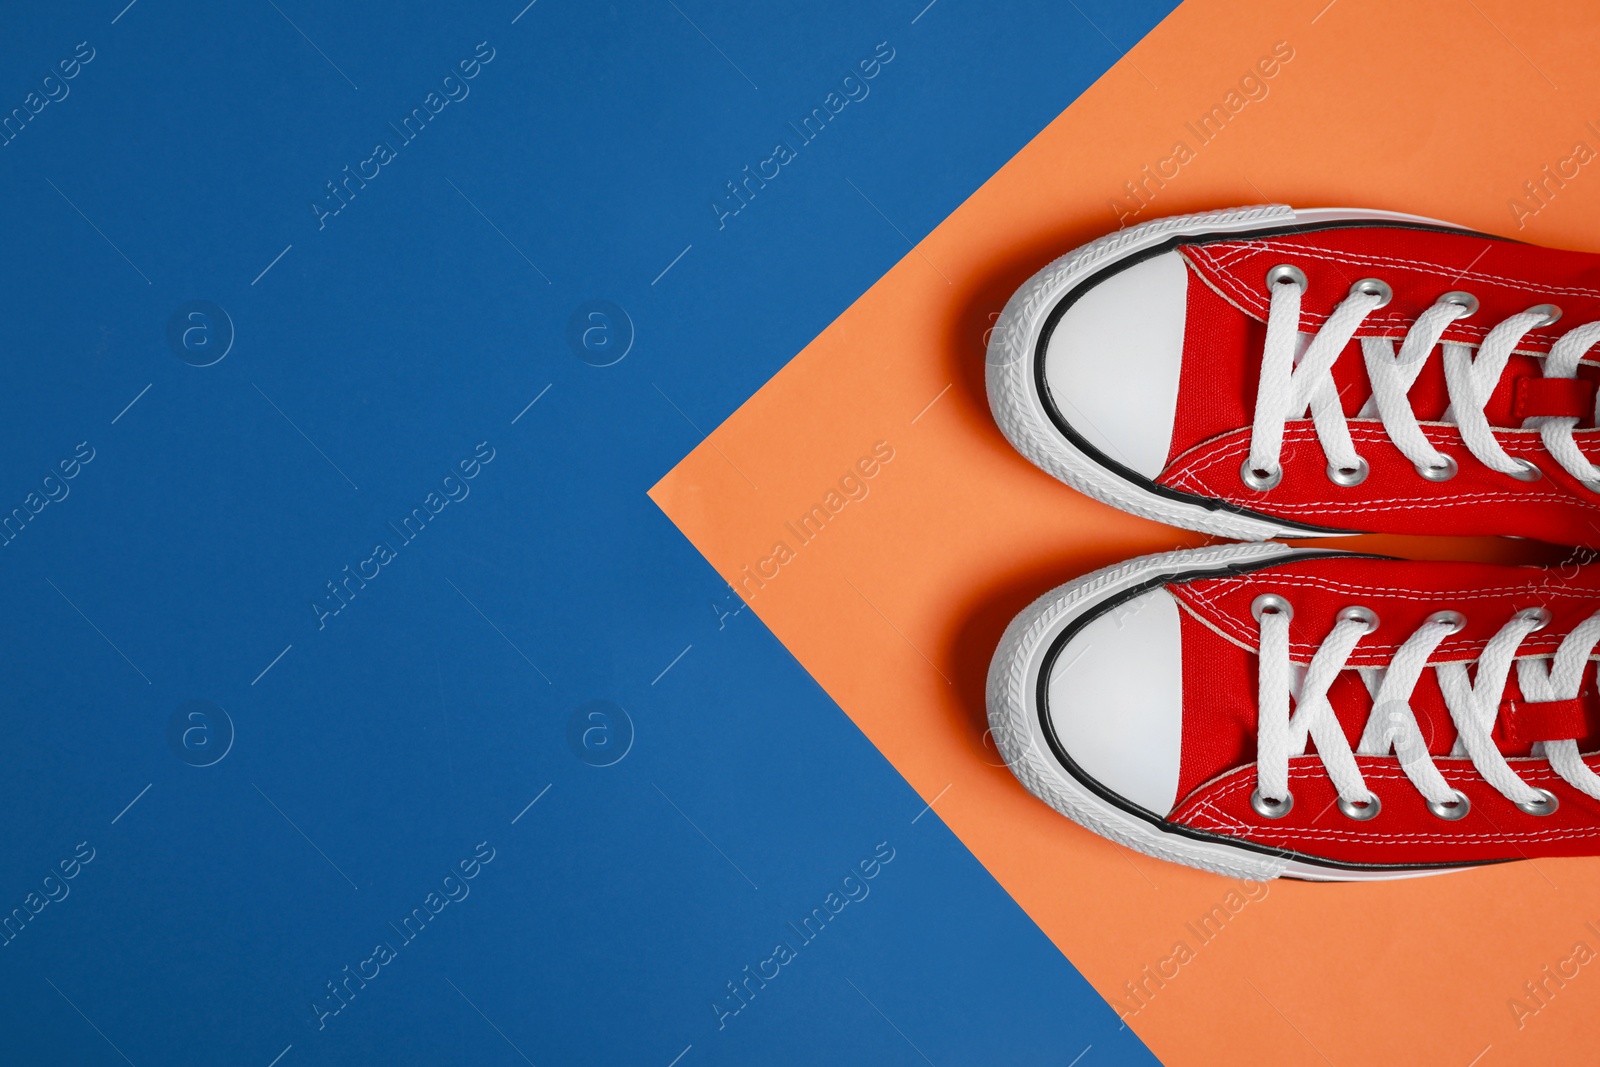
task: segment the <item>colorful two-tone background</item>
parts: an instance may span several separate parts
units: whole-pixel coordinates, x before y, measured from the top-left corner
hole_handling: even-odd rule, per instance
[[[1261,201],[1395,208],[1564,247],[1600,248],[1599,24],[1586,6],[1496,0],[993,4],[953,0],[764,7],[689,0],[217,5],[73,1],[0,15],[0,190],[5,356],[0,361],[0,722],[0,1062],[102,1064],[1001,1063],[1508,1063],[1572,1061],[1594,1044],[1600,890],[1593,861],[1539,862],[1395,886],[1248,886],[1157,863],[1092,838],[1025,796],[984,736],[982,670],[1009,616],[1042,590],[1103,563],[1195,540],[1077,498],[1005,448],[983,402],[983,339],[1010,290],[1060,252],[1120,225],[1171,213]],[[1501,553],[1502,546],[1411,543],[1404,551]],[[795,532],[820,503],[824,529]]]

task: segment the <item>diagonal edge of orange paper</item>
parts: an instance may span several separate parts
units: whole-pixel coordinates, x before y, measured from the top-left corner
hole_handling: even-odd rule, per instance
[[[1012,452],[991,423],[983,393],[983,337],[1010,291],[1053,257],[1126,222],[1269,200],[1305,206],[1362,205],[1447,218],[1478,229],[1559,246],[1600,249],[1600,176],[1577,162],[1579,145],[1600,149],[1600,78],[1591,65],[1600,30],[1582,5],[1472,1],[1373,6],[1353,0],[1299,4],[1189,0],[969,199],[651,491],[654,499],[854,721],[1167,1064],[1265,1060],[1276,1063],[1513,1062],[1562,1056],[1594,1036],[1600,981],[1536,985],[1584,944],[1600,950],[1600,862],[1579,860],[1513,864],[1454,876],[1370,886],[1242,885],[1133,854],[1083,832],[1028,796],[1003,767],[984,731],[983,674],[1001,629],[1031,598],[1094,567],[1203,539],[1123,515],[1067,491]],[[1516,546],[1390,539],[1382,548],[1412,554],[1507,557]]]

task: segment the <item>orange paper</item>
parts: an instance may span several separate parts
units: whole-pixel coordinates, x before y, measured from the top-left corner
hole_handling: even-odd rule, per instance
[[[1600,251],[1600,19],[1583,3],[1188,0],[1004,167],[653,489],[651,495],[804,665],[1047,934],[1167,1064],[1590,1063],[1600,1030],[1600,860],[1538,861],[1386,884],[1250,886],[1131,853],[1079,828],[1026,793],[1003,766],[986,734],[983,675],[1003,627],[1032,598],[1092,568],[1206,539],[1115,512],[1057,483],[1011,450],[990,418],[984,393],[984,337],[1010,292],[1051,259],[1121,225],[1178,213],[1261,202],[1380,208],[1426,215],[1539,243]],[[1511,542],[1368,538],[1349,546],[1409,555],[1560,559],[1562,552]]]

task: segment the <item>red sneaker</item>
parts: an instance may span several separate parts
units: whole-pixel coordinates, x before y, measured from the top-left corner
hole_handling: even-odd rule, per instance
[[[1012,443],[1035,464],[1090,496],[1157,521],[1238,539],[1353,532],[1519,535],[1564,544],[1600,546],[1600,429],[1596,427],[1597,365],[1584,359],[1600,337],[1600,255],[1545,249],[1393,213],[1265,206],[1164,219],[1132,227],[1083,246],[1039,272],[1010,299],[988,344],[988,391],[995,418]]]
[[[1398,560],[1270,545],[1233,544],[1139,558],[1071,582],[1039,599],[1009,626],[989,670],[988,707],[996,744],[1019,779],[1050,806],[1105,837],[1160,858],[1255,881],[1283,875],[1322,880],[1369,880],[1409,876],[1521,858],[1600,854],[1600,705],[1591,658],[1600,644],[1600,566],[1577,567],[1571,579],[1540,568]]]

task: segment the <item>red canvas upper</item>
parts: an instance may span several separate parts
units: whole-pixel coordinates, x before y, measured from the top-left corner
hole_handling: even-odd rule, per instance
[[[1539,357],[1567,330],[1600,319],[1600,257],[1465,233],[1366,225],[1267,237],[1247,237],[1179,246],[1191,274],[1177,411],[1169,459],[1158,483],[1186,493],[1225,500],[1254,511],[1318,527],[1402,533],[1508,534],[1567,544],[1600,545],[1600,495],[1584,487],[1549,456],[1535,430],[1520,429],[1525,417],[1570,414],[1581,419],[1574,438],[1587,456],[1600,460],[1600,429],[1593,428],[1594,384],[1600,380],[1600,357],[1585,359],[1578,383],[1546,382]],[[1509,455],[1534,462],[1546,477],[1526,483],[1483,467],[1465,448],[1454,425],[1437,424],[1449,403],[1440,351],[1432,352],[1408,397],[1431,442],[1459,461],[1459,474],[1446,482],[1430,482],[1393,446],[1379,421],[1354,419],[1372,393],[1358,343],[1361,337],[1390,337],[1397,346],[1417,317],[1447,291],[1468,291],[1480,300],[1478,312],[1447,327],[1444,341],[1477,345],[1492,326],[1539,303],[1561,307],[1560,321],[1528,334],[1502,375],[1484,411]],[[1265,280],[1270,267],[1295,265],[1308,277],[1299,330],[1314,333],[1359,278],[1380,278],[1395,291],[1390,304],[1370,314],[1332,370],[1357,449],[1372,471],[1360,486],[1339,487],[1325,477],[1326,461],[1308,418],[1288,422],[1282,455],[1283,479],[1274,489],[1259,493],[1242,485],[1238,469],[1248,452],[1270,297]]]
[[[1312,745],[1289,763],[1294,808],[1284,819],[1265,819],[1248,802],[1256,781],[1258,626],[1250,611],[1255,596],[1273,592],[1291,603],[1291,661],[1306,665],[1344,607],[1365,606],[1378,614],[1379,627],[1361,639],[1328,697],[1353,749],[1357,745],[1373,701],[1356,667],[1385,667],[1398,647],[1435,611],[1454,610],[1467,617],[1466,627],[1443,642],[1429,662],[1474,661],[1494,634],[1521,609],[1543,607],[1553,618],[1519,646],[1518,657],[1549,655],[1574,627],[1600,609],[1600,567],[1572,567],[1564,574],[1542,568],[1384,560],[1367,557],[1305,558],[1243,575],[1174,582],[1167,587],[1181,604],[1184,712],[1178,802],[1168,819],[1188,826],[1341,862],[1393,864],[1461,863],[1544,855],[1592,854],[1600,849],[1600,804],[1566,783],[1530,752],[1535,741],[1576,738],[1583,754],[1600,747],[1600,700],[1591,663],[1577,702],[1526,702],[1511,671],[1492,738],[1526,782],[1556,794],[1561,806],[1550,816],[1531,816],[1519,810],[1484,781],[1467,757],[1449,757],[1457,735],[1432,666],[1424,670],[1410,701],[1435,764],[1472,801],[1472,812],[1454,823],[1434,816],[1393,757],[1357,757],[1368,787],[1383,801],[1380,814],[1366,823],[1348,819],[1333,805],[1337,794]],[[1599,753],[1584,758],[1600,768]]]

